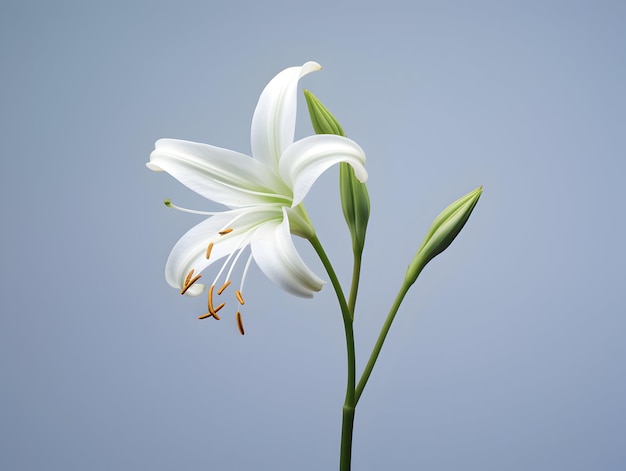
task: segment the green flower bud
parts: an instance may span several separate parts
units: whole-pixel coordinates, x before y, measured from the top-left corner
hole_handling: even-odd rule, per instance
[[[406,273],[404,283],[407,288],[415,282],[420,273],[429,261],[449,247],[452,242],[460,232],[469,218],[482,193],[482,186],[462,197],[450,205],[442,212],[437,217],[432,224],[423,242],[417,252]]]
[[[346,163],[340,163],[340,194],[343,213],[352,237],[353,251],[356,257],[360,257],[364,247],[366,231],[370,212],[370,204],[368,192],[365,184],[358,181],[351,166]],[[318,134],[333,134],[346,137],[343,129],[337,120],[323,104],[309,91],[305,90],[304,92],[314,131]]]
[[[353,251],[356,256],[360,257],[364,247],[366,233],[370,212],[370,203],[369,196],[366,185],[358,181],[355,175],[353,168],[347,163],[341,163],[339,171],[340,173],[340,192],[343,214],[350,231],[352,239]]]
[[[312,93],[307,90],[304,90],[305,97],[310,115],[313,128],[316,134],[331,134],[335,135],[346,136],[341,126],[330,112]]]

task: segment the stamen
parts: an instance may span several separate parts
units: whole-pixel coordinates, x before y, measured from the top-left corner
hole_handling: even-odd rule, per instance
[[[239,311],[237,311],[236,316],[237,324],[239,331],[241,335],[245,335],[245,333],[242,321],[241,314]]]
[[[230,233],[235,229],[231,228],[228,228],[218,232],[221,235],[225,235]]]
[[[230,280],[225,283],[224,284],[218,291],[218,295],[221,295],[224,290],[231,284],[231,282]]]
[[[226,275],[226,280],[229,280],[234,266],[238,259],[242,251],[240,247],[248,243],[251,237],[242,237],[233,251],[228,256],[222,267],[219,271],[212,284],[216,285],[222,274],[226,268],[230,265],[230,269],[227,276]],[[232,258],[235,257],[234,261],[231,263]]]
[[[245,303],[240,290],[236,290],[236,296],[239,303],[239,304],[244,305]]]
[[[209,289],[208,296],[208,308],[209,314],[205,314],[205,316],[211,315],[213,316],[218,320],[220,320],[220,318],[217,314],[218,311],[222,309],[225,305],[225,303],[220,304],[220,305],[215,308],[213,306],[213,293],[214,285],[211,285]]]
[[[205,319],[209,317],[213,317],[217,320],[220,320],[220,317],[215,313],[210,313],[210,312],[197,317],[200,320]]]
[[[209,312],[213,314],[215,312],[213,308],[213,293],[214,285],[212,284],[209,289],[208,294],[208,308]]]
[[[182,287],[180,293],[182,295],[184,295],[187,290],[203,275],[199,274],[197,275],[192,279],[190,281],[190,278],[193,274],[194,270],[193,268],[187,276],[185,282]]]
[[[180,294],[183,295],[184,295],[187,290],[200,278],[203,276],[200,274],[198,275],[197,275],[187,284],[182,288]]]
[[[208,259],[210,258],[211,252],[213,248],[214,244],[213,242],[210,242],[207,247],[205,256],[207,260]]]

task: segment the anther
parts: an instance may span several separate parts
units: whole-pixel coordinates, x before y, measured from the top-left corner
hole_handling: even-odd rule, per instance
[[[211,252],[213,248],[213,242],[210,242],[207,247],[205,256],[207,260],[208,259],[210,258]]]
[[[221,235],[225,235],[231,233],[233,230],[233,228],[228,228],[218,232]]]
[[[209,312],[213,312],[213,295],[214,285],[211,285],[208,292],[208,306]]]
[[[203,275],[200,274],[198,275],[197,275],[192,279],[184,284],[180,292],[181,295],[184,295],[187,290]]]
[[[216,307],[218,308],[213,308],[213,293],[214,285],[211,285],[209,289],[208,296],[208,307],[209,315],[211,315],[215,317],[215,318],[219,320],[220,319],[217,313],[220,310],[225,306],[225,302]]]
[[[188,273],[184,282],[184,286],[188,284],[195,270],[196,269],[191,269],[189,273]]]
[[[217,291],[218,295],[221,295],[224,290],[231,284],[231,281],[226,281],[223,286]]]
[[[237,325],[240,333],[241,335],[245,335],[245,333],[244,329],[240,312],[238,311],[236,314]]]
[[[197,317],[199,320],[204,319],[209,317],[213,317],[217,320],[220,320],[220,318],[216,313],[212,313],[210,312]]]
[[[245,303],[240,290],[237,290],[235,294],[236,294],[237,299],[239,303],[239,304],[244,305]]]

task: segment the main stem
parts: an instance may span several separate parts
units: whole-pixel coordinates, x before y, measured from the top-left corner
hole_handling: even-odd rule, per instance
[[[351,460],[352,440],[356,400],[355,392],[356,376],[355,369],[356,371],[355,350],[353,328],[353,315],[346,301],[345,296],[335,272],[318,238],[315,234],[309,240],[320,258],[327,272],[337,296],[341,309],[346,339],[347,359],[347,366],[348,374],[346,392],[342,416],[342,428],[340,454],[340,471],[350,471],[351,465]]]

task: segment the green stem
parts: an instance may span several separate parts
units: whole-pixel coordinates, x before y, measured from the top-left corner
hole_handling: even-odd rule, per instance
[[[335,272],[318,238],[314,235],[308,239],[320,258],[330,278],[339,302],[342,314],[346,339],[347,357],[347,366],[348,374],[345,401],[344,402],[342,418],[342,429],[340,455],[340,471],[349,471],[351,466],[352,437],[356,402],[355,397],[356,368],[353,323],[351,312],[346,302],[344,294]]]
[[[352,281],[349,300],[348,303],[348,307],[351,314],[351,318],[354,319],[355,313],[355,308],[358,291],[359,282],[360,278],[361,264],[361,256],[355,253],[353,266]]]
[[[405,283],[396,297],[379,335],[366,366],[363,372],[355,392],[355,406],[356,406],[370,376],[389,330],[402,301],[410,288],[410,284]]]

